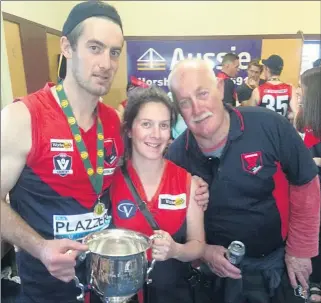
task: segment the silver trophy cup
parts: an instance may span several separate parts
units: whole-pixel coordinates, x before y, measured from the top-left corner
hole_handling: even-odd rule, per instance
[[[82,285],[77,277],[73,278],[77,287],[81,289],[81,293],[77,298],[78,301],[84,301],[85,293],[85,289],[90,288],[101,298],[102,302],[109,303],[121,303],[129,301],[143,286],[145,282],[150,283],[149,275],[154,265],[155,261],[153,260],[149,268],[146,253],[151,246],[153,238],[134,231],[122,229],[109,229],[91,234],[84,239],[84,244],[88,245],[89,251],[79,256],[80,260],[87,259],[87,273],[89,285]]]

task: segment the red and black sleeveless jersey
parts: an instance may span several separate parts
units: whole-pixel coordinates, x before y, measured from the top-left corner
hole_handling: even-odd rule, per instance
[[[98,107],[98,113],[103,126],[104,136],[104,173],[102,202],[106,204],[106,210],[100,215],[94,215],[93,210],[97,196],[91,184],[66,118],[59,104],[52,94],[50,89],[54,84],[49,83],[42,89],[24,98],[20,102],[24,103],[30,112],[32,127],[32,146],[27,158],[26,164],[16,185],[10,192],[11,205],[28,224],[46,239],[61,238],[67,238],[78,240],[91,233],[107,228],[112,220],[108,211],[108,193],[106,192],[112,181],[115,169],[123,152],[123,145],[120,133],[120,122],[115,110],[99,102]],[[61,289],[61,302],[68,302],[62,291],[67,287],[63,282],[56,288],[58,281],[49,274],[44,266],[25,252],[21,252],[18,257],[18,261],[22,265],[19,269],[21,280],[24,285],[29,282],[37,286],[33,293],[29,287],[25,287],[31,297],[41,296],[42,292],[49,288]],[[81,134],[86,146],[92,166],[96,168],[97,150],[97,140],[96,123],[87,132],[81,130]]]
[[[292,97],[292,86],[288,84],[284,83],[277,84],[273,84],[270,82],[266,82],[258,87],[260,99],[259,100],[258,106],[265,107],[276,112],[285,117],[287,117],[290,109],[289,105]]]
[[[184,169],[179,167],[170,161],[166,161],[165,167],[161,181],[156,192],[150,201],[148,201],[142,184],[137,174],[130,161],[127,162],[128,173],[141,198],[146,203],[149,210],[161,229],[168,232],[177,243],[185,243],[187,230],[186,223],[186,215],[189,203],[191,180],[191,175]],[[126,184],[121,170],[116,171],[113,182],[110,189],[110,195],[112,206],[112,211],[113,221],[116,227],[128,229],[143,233],[149,236],[153,235],[153,230],[139,209],[137,204]],[[189,263],[179,261],[175,259],[170,259],[165,261],[156,263],[151,275],[153,282],[153,294],[156,288],[165,292],[157,293],[157,299],[161,301],[162,294],[166,294],[166,298],[171,298],[172,302],[178,302],[177,294],[183,290],[179,290],[180,281],[187,276],[189,268]],[[149,250],[147,254],[149,260],[152,258]],[[188,291],[188,287],[183,288]]]
[[[179,167],[170,161],[166,161],[165,167],[161,181],[157,190],[152,199],[148,201],[142,184],[137,174],[130,161],[127,164],[129,175],[139,194],[143,201],[147,203],[148,208],[161,229],[166,231],[173,236],[179,231],[186,219],[186,213],[189,201],[190,179],[190,174],[185,170]],[[136,202],[126,184],[121,170],[116,171],[110,190],[110,198],[112,202],[112,211],[113,221],[116,227],[129,229],[144,233],[149,236],[154,233],[148,222],[140,211]]]
[[[316,137],[310,129],[306,129],[305,131],[304,142],[306,146],[310,151],[312,155],[312,157],[319,158],[321,158],[321,138]],[[318,173],[320,177],[320,183],[321,181],[321,167],[318,167]]]

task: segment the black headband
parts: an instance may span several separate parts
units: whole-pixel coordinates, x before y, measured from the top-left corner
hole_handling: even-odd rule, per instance
[[[102,16],[107,18],[111,20],[115,23],[120,26],[121,30],[123,31],[121,19],[118,13],[114,7],[108,4],[97,1],[85,1],[87,2],[82,2],[75,6],[71,11],[67,19],[64,24],[62,32],[63,36],[67,36],[75,27],[83,21],[91,17],[97,17]]]

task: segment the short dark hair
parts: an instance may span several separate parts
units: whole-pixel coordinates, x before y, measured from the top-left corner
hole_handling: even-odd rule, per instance
[[[321,138],[321,84],[320,86],[321,80],[321,67],[315,67],[304,72],[301,77],[301,83],[303,90],[303,117],[304,125],[313,131],[313,133],[316,137]]]
[[[147,88],[138,87],[129,92],[127,105],[124,112],[123,118],[122,129],[122,133],[125,149],[125,159],[131,158],[132,152],[132,140],[128,137],[128,132],[132,129],[133,123],[139,112],[142,106],[150,102],[155,102],[164,104],[168,109],[170,113],[170,125],[171,127],[176,123],[177,115],[173,104],[169,97],[164,90],[156,86],[151,86]]]
[[[282,69],[277,69],[271,68],[266,66],[269,70],[272,76],[280,76],[282,72]]]
[[[263,65],[260,63],[260,59],[254,59],[250,61],[248,67],[248,69],[252,66],[258,67],[260,69],[260,73],[262,73],[263,69]]]
[[[224,55],[222,62],[222,64],[226,64],[228,62],[234,62],[235,60],[239,60],[239,56],[234,53],[228,53]]]

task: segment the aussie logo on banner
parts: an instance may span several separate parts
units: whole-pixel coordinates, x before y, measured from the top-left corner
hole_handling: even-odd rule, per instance
[[[127,41],[127,47],[128,77],[134,76],[149,84],[154,84],[159,86],[168,91],[168,77],[175,64],[181,60],[188,58],[202,58],[210,61],[215,72],[218,73],[222,68],[221,64],[223,58],[226,53],[231,52],[236,53],[240,59],[240,71],[237,78],[233,79],[237,85],[241,85],[247,76],[246,71],[249,63],[252,59],[261,58],[262,40],[209,40],[155,41],[142,41],[135,40],[131,41]]]

